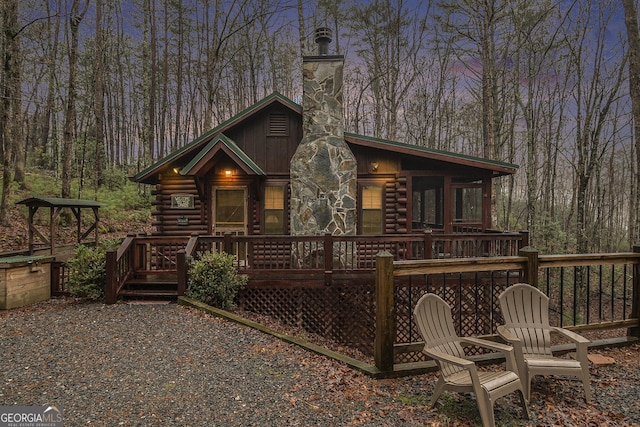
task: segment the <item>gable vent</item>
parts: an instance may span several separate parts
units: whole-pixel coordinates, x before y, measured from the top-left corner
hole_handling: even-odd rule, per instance
[[[287,116],[283,113],[273,113],[269,115],[268,136],[288,136],[288,123]]]

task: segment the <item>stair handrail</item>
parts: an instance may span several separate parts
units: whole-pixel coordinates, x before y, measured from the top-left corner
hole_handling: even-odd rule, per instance
[[[178,251],[176,264],[177,264],[178,296],[184,296],[187,290],[188,276],[188,264],[193,257],[197,248],[199,235],[196,233],[192,233],[188,242],[184,250]]]
[[[106,270],[105,293],[105,302],[108,304],[113,304],[117,302],[117,297],[118,293],[124,284],[126,279],[133,271],[132,252],[135,245],[135,241],[136,235],[132,233],[125,238],[120,246],[117,250],[109,250],[106,254]],[[130,261],[125,264],[124,260]]]

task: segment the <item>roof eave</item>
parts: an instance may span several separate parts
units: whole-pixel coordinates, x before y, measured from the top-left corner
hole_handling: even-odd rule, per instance
[[[492,171],[494,176],[500,176],[513,174],[517,172],[518,166],[513,164],[449,152],[394,141],[386,140],[345,132],[344,136],[346,141],[352,143],[368,147],[394,151],[402,154],[415,155],[422,157],[445,162],[458,164]]]

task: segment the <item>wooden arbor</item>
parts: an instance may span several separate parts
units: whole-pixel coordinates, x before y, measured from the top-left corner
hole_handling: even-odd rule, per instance
[[[94,201],[77,199],[57,198],[44,198],[32,197],[16,203],[28,206],[29,210],[28,222],[29,236],[29,253],[33,255],[35,244],[35,238],[39,239],[43,244],[49,246],[51,255],[55,255],[56,225],[56,220],[59,216],[61,211],[66,208],[70,209],[73,213],[77,222],[77,243],[81,243],[93,230],[95,233],[95,242],[97,245],[99,238],[98,228],[99,220],[99,216],[98,209],[105,204]],[[33,222],[37,211],[42,207],[49,208],[49,236],[48,238],[40,232]],[[83,233],[82,229],[82,220],[81,209],[92,209],[94,216],[94,221]]]

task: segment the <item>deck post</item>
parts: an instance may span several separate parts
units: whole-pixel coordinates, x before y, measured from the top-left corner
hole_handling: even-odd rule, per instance
[[[384,251],[376,254],[376,299],[377,303],[376,316],[376,329],[374,354],[375,366],[383,372],[393,372],[394,360],[395,324],[394,301],[394,293],[393,256],[388,252]]]
[[[634,263],[633,270],[632,300],[631,318],[636,319],[640,318],[640,263]],[[628,328],[627,332],[627,336],[631,337],[640,338],[640,326],[635,326],[637,327]],[[633,247],[633,253],[640,253],[640,245],[636,244]]]
[[[432,229],[429,229],[424,231],[424,259],[433,259],[433,233]]]
[[[527,258],[527,262],[524,270],[521,274],[521,281],[529,284],[534,287],[538,288],[538,273],[539,263],[538,254],[539,254],[538,250],[532,247],[528,246],[523,248],[519,250],[519,255]]]
[[[137,245],[135,239],[133,243],[134,245],[134,250],[132,253],[134,257],[132,267],[134,271],[140,269],[144,270],[148,269],[147,264],[147,244]],[[146,233],[142,232],[143,233],[138,233],[137,237],[142,238],[146,237]]]
[[[117,282],[116,278],[117,274],[117,268],[116,263],[117,251],[113,250],[106,251],[106,270],[105,293],[105,304],[115,304],[117,301],[116,288]]]
[[[187,261],[186,252],[184,249],[180,249],[177,254],[177,292],[178,296],[184,296],[186,292],[187,276]]]
[[[324,269],[325,285],[329,286],[332,284],[333,274],[333,241],[331,233],[325,233],[323,242],[324,248]]]
[[[225,232],[223,236],[223,251],[227,253],[228,254],[233,254],[233,243],[232,239],[233,237],[231,233],[229,232]]]
[[[520,249],[529,246],[529,231],[527,230],[521,230],[519,232],[522,237],[522,239],[520,242],[520,246],[517,248]]]

